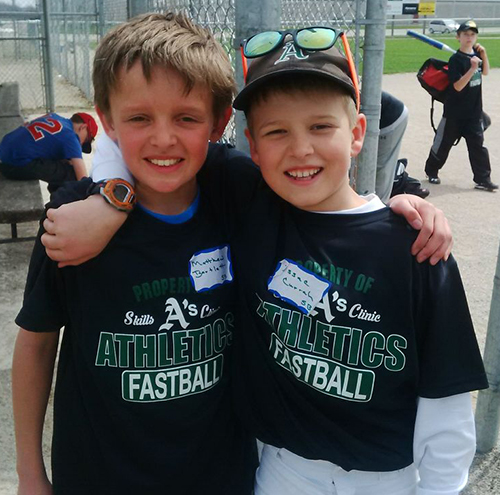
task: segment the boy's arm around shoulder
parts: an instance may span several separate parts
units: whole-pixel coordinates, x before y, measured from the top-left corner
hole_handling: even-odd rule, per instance
[[[103,250],[128,217],[127,213],[119,211],[108,204],[101,195],[88,196],[89,187],[94,183],[89,179],[85,179],[79,182],[66,185],[58,190],[53,201],[48,204],[46,216],[43,225],[45,232],[42,236],[41,240],[46,249],[47,255],[53,260],[59,262],[58,266],[78,265],[95,257]]]
[[[431,265],[437,264],[441,259],[447,260],[450,255],[453,244],[453,240],[450,227],[444,213],[426,200],[410,194],[401,194],[395,196],[388,201],[388,204],[394,213],[403,216],[406,220],[414,229],[420,231],[412,247],[411,252],[416,258],[419,263],[428,259]]]
[[[211,187],[218,194],[224,194],[234,199],[243,196],[243,201],[248,202],[254,194],[254,190],[261,179],[260,171],[248,155],[238,150],[231,145],[218,143],[210,143],[205,163],[198,176],[199,181],[202,186]]]
[[[21,328],[16,341],[13,360],[12,373],[13,406],[19,483],[18,495],[48,495],[52,493],[52,489],[46,473],[45,464],[43,459],[42,444],[43,425],[52,382],[59,332],[34,333]]]
[[[206,161],[198,176],[199,185],[206,197],[217,209],[220,215],[219,220],[224,223],[229,232],[233,232],[247,211],[256,193],[258,187],[262,180],[260,172],[249,156],[237,150],[229,144],[210,144]]]

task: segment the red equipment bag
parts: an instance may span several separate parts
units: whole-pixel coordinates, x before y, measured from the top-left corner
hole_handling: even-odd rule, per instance
[[[435,100],[444,103],[450,89],[450,84],[448,76],[448,62],[439,59],[429,58],[424,63],[419,70],[417,74],[417,78],[420,84],[432,97],[430,114],[431,126],[436,134],[436,128],[433,121],[434,105]],[[491,118],[483,111],[482,116],[484,131],[491,125]],[[458,144],[461,138],[458,138],[454,145]]]
[[[448,62],[439,59],[429,58],[424,63],[419,70],[417,74],[417,78],[420,84],[431,96],[431,104],[430,117],[431,125],[435,133],[437,132],[433,119],[434,111],[434,100],[444,103],[448,93],[450,85],[448,74]]]
[[[430,94],[433,99],[443,103],[445,101],[448,91],[449,86],[448,71],[448,63],[449,62],[437,59],[431,58],[426,60],[417,73],[417,78],[422,87]]]

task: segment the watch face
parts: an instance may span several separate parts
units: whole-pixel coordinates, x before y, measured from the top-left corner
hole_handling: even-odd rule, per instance
[[[130,211],[133,209],[135,202],[135,194],[132,186],[127,182],[121,179],[111,179],[107,181],[103,181],[100,191],[101,195],[106,199],[106,201],[116,208],[121,211]]]
[[[130,189],[125,186],[126,185],[120,184],[116,184],[113,192],[117,200],[121,202],[124,202],[130,192]]]

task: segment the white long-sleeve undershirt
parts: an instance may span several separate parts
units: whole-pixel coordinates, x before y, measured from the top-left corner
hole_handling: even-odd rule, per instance
[[[476,442],[474,418],[470,394],[464,393],[448,397],[435,399],[419,398],[414,437],[414,462],[418,470],[420,479],[417,490],[417,495],[457,495],[466,486],[470,466],[473,460],[476,448]]]

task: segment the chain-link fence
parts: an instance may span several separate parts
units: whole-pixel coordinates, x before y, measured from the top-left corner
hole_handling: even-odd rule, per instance
[[[150,11],[183,10],[199,23],[210,28],[234,60],[235,14],[235,0],[0,0],[0,82],[19,82],[22,108],[27,112],[48,109],[53,104],[57,108],[82,107],[90,105],[93,97],[91,78],[92,59],[95,48],[101,37],[112,27],[139,13]],[[262,0],[262,5],[268,2],[280,3],[281,27],[323,25],[335,25],[347,32],[352,44],[356,65],[359,65],[367,0]],[[443,16],[445,5],[447,14],[451,16],[452,6],[462,12],[470,3],[463,0],[443,1],[437,4]],[[498,15],[500,2],[474,1],[475,10],[480,7]],[[44,21],[44,6],[48,14],[46,27]]]
[[[2,68],[0,82],[16,81],[20,84],[21,105],[25,113],[38,111],[42,109],[81,108],[90,105],[93,98],[91,79],[93,55],[100,39],[110,28],[141,12],[176,10],[185,12],[202,25],[209,27],[227,51],[234,64],[235,12],[235,0],[44,0],[0,0],[0,60]],[[365,0],[323,1],[291,0],[281,0],[281,27],[321,25],[336,25],[348,32],[352,39],[359,40],[355,19],[363,17]],[[357,53],[359,44],[355,42],[353,47]]]
[[[360,19],[364,16],[366,0],[321,1],[293,0],[280,0],[281,8],[281,28],[296,26],[330,25],[337,26],[345,31],[350,35],[355,37],[356,18]],[[234,0],[151,0],[146,2],[149,11],[181,10],[187,13],[200,24],[210,28],[218,39],[228,50],[230,57],[234,57],[233,43],[235,32],[235,9]]]
[[[97,8],[105,31],[114,25],[122,23],[130,17],[130,9],[129,4],[133,0],[101,0],[97,2]]]
[[[50,46],[52,77],[54,84],[58,83],[55,99],[56,106],[78,106],[80,98],[92,100],[91,70],[92,56],[99,39],[99,18],[95,2],[84,3],[79,0],[47,0],[48,6],[48,19],[50,38]],[[81,94],[75,95],[70,86],[79,88]]]
[[[2,12],[2,6],[0,3],[0,82],[20,82],[20,96],[23,108],[36,108],[45,106],[43,83],[44,74],[43,67],[43,38],[41,28],[41,14],[30,14],[20,11]]]
[[[291,0],[279,0],[281,15],[281,28],[297,26],[332,25],[337,26],[347,32],[353,41],[353,46],[355,53],[359,53],[359,30],[356,30],[356,19],[360,19],[364,16],[365,8],[365,0],[323,1]],[[163,11],[172,10],[185,12],[200,24],[211,29],[217,39],[226,48],[233,65],[236,69],[235,58],[236,51],[234,51],[236,32],[235,0],[144,0],[136,3],[136,14],[140,7],[148,11]],[[232,120],[228,125],[223,139],[235,144],[235,125]]]

